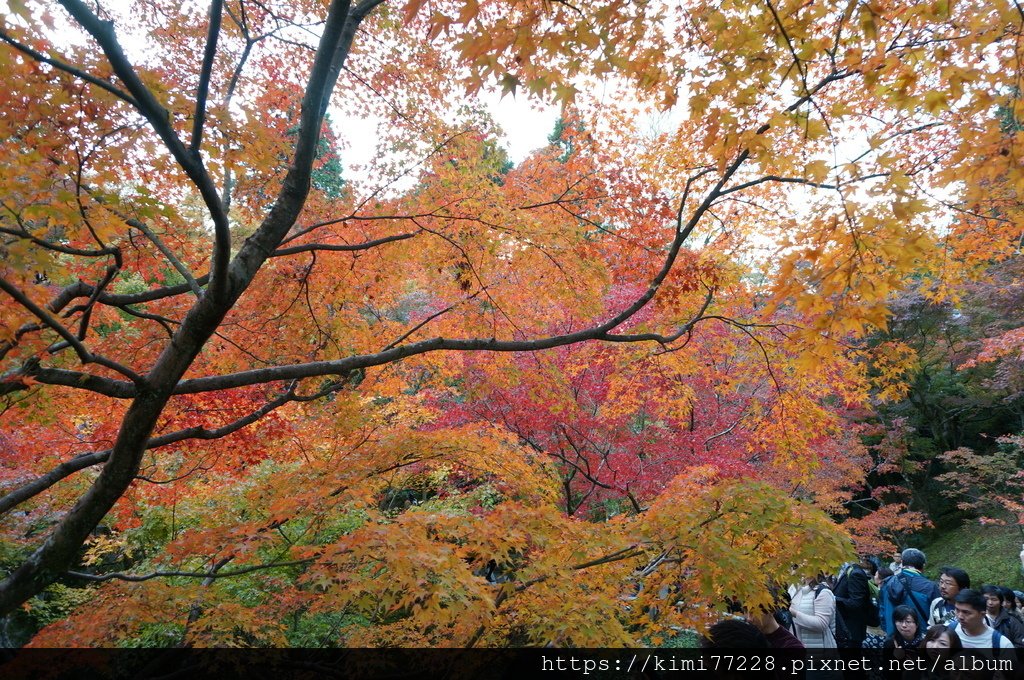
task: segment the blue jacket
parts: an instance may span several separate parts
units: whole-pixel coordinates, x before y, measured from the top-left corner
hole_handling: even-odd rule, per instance
[[[917,569],[905,567],[884,582],[880,589],[879,598],[879,615],[881,626],[888,637],[896,631],[891,617],[896,606],[903,605],[910,606],[917,614],[919,621],[919,630],[927,627],[930,603],[936,598],[941,597],[937,585],[925,577]]]

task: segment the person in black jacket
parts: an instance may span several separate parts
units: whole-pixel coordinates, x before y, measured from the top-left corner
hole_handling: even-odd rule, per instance
[[[1024,646],[1024,625],[1010,615],[1003,607],[1003,595],[1002,588],[994,585],[984,585],[981,590],[986,600],[987,607],[985,621],[987,625],[996,630],[1012,642],[1014,646],[1019,647]]]
[[[859,564],[850,564],[841,571],[833,591],[835,596],[839,613],[842,617],[850,637],[850,642],[853,647],[860,648],[866,636],[868,609],[871,605],[871,599],[867,574]]]

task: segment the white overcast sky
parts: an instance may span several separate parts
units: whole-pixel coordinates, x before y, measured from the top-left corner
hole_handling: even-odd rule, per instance
[[[538,104],[523,97],[515,98],[511,95],[501,97],[497,90],[480,94],[480,99],[504,133],[499,143],[509,152],[510,159],[518,165],[531,152],[548,144],[547,140],[559,116],[560,108],[556,106]],[[335,121],[334,128],[348,144],[341,157],[346,176],[352,177],[353,169],[360,166],[365,167],[375,152],[378,121],[371,119],[353,119],[332,111],[332,117]]]
[[[540,110],[533,107],[523,98],[516,99],[509,95],[502,98],[496,93],[489,93],[483,100],[494,118],[504,132],[503,144],[509,152],[512,160],[518,164],[532,151],[547,144],[547,139],[553,129],[559,114],[559,108],[552,106],[545,106]]]

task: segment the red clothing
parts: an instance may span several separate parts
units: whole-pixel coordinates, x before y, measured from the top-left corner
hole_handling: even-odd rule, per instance
[[[765,635],[771,648],[779,649],[804,649],[804,646],[791,632],[780,626],[774,632]]]

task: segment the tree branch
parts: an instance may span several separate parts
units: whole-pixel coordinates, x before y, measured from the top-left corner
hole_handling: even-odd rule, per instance
[[[223,9],[223,0],[213,0],[210,6],[207,39],[196,97],[196,103],[189,151],[198,158],[201,145],[206,112],[206,106],[213,66],[221,24]]]
[[[58,0],[76,21],[99,43],[114,71],[135,99],[137,109],[145,117],[171,154],[198,190],[204,201],[214,225],[214,245],[211,269],[212,279],[210,291],[216,296],[221,294],[226,282],[227,268],[230,255],[230,230],[226,212],[223,208],[218,191],[197,153],[192,153],[184,146],[173,127],[171,114],[144,84],[127,58],[116,36],[113,22],[101,20],[82,0]]]
[[[316,251],[354,252],[371,249],[381,245],[413,238],[421,234],[420,230],[381,238],[356,244],[320,244],[316,243],[280,248],[273,252],[269,257],[278,257],[305,252]]]
[[[485,292],[485,287],[462,299],[445,308],[431,314],[389,344],[383,349],[387,350],[396,347],[429,323],[439,317],[453,310],[459,306],[477,298],[481,294]]]
[[[221,427],[209,429],[200,427],[186,428],[153,438],[146,442],[144,450],[151,450],[190,439],[211,440],[225,437],[257,421],[284,404],[293,401],[311,401],[343,388],[345,382],[334,382],[312,395],[299,395],[295,393],[296,384],[291,385],[286,392],[253,412]],[[111,456],[113,448],[101,451],[83,454],[61,464],[49,472],[24,485],[0,498],[0,516],[25,501],[44,491],[63,479],[81,470],[107,461]]]
[[[137,394],[137,386],[131,382],[116,380],[83,372],[54,368],[40,368],[37,360],[30,360],[16,372],[6,375],[0,383],[0,395],[29,388],[29,384],[23,379],[28,378],[38,383],[87,390],[101,395],[118,399],[131,399]]]
[[[142,383],[142,377],[127,367],[99,355],[95,355],[87,349],[77,337],[49,314],[45,309],[38,306],[20,290],[4,278],[0,276],[0,289],[15,300],[63,338],[66,343],[73,348],[83,364],[94,363],[111,369],[123,375],[136,384]]]
[[[301,228],[294,231],[279,243],[285,244],[295,240],[319,228],[349,221],[406,220],[412,220],[417,217],[435,216],[436,212],[408,215],[386,216],[360,216],[356,214],[387,187],[408,175],[416,168],[422,165],[429,159],[441,151],[446,146],[462,135],[467,134],[468,130],[463,130],[452,135],[438,144],[423,158],[383,185],[378,187],[372,192],[347,216],[318,222]]]
[[[115,579],[130,582],[140,582],[163,577],[175,577],[209,579],[229,578],[262,570],[306,565],[314,561],[314,557],[305,559],[283,562],[277,562],[246,567],[228,571],[187,572],[179,571],[157,571],[142,575],[135,575],[119,572],[97,575],[82,572],[66,571],[67,576],[95,582],[101,582]]]
[[[0,516],[17,506],[51,487],[58,482],[79,471],[104,462],[109,458],[110,450],[104,450],[80,455],[59,465],[49,472],[14,490],[0,497]]]
[[[199,284],[189,270],[150,228],[143,221],[132,218],[127,218],[125,222],[143,233],[157,248],[174,268],[185,280],[189,287],[197,298],[201,297],[203,292]]]
[[[352,9],[351,16],[356,19],[361,20],[367,16],[374,9],[388,0],[364,0]]]
[[[108,82],[59,60],[49,57],[14,39],[5,32],[0,30],[0,39],[37,61],[51,65],[55,68],[96,86],[137,108],[139,103],[129,94],[117,88]]]
[[[102,257],[112,255],[117,251],[117,247],[107,247],[96,250],[89,250],[72,247],[38,238],[24,229],[0,228],[0,232],[18,238],[23,238],[40,247],[55,252],[78,257]]]
[[[691,333],[696,324],[705,319],[705,314],[713,300],[715,289],[709,287],[703,304],[696,314],[673,334],[667,336],[654,333],[614,335],[609,333],[602,339],[612,342],[629,342],[652,341],[665,345],[673,343],[684,335]]]
[[[782,22],[775,8],[769,0],[764,0],[771,13],[776,25],[784,39],[796,67],[799,73],[804,92],[808,92],[807,75],[806,71],[800,58],[796,52],[791,39]]]
[[[759,185],[766,182],[787,183],[795,183],[815,188],[834,190],[840,189],[843,186],[870,179],[885,177],[891,173],[873,173],[866,175],[854,178],[846,182],[834,184],[821,183],[808,180],[803,178],[769,175],[734,186],[722,192],[722,195],[726,195]]]
[[[129,305],[142,304],[188,293],[192,290],[189,282],[172,286],[161,287],[137,293],[119,294],[102,292],[96,300],[101,303],[110,306],[119,307]],[[51,311],[58,312],[67,306],[72,300],[82,297],[91,297],[95,291],[94,287],[82,281],[79,281],[62,289],[53,300],[47,306]],[[200,287],[209,284],[209,275],[205,274],[195,280]]]

